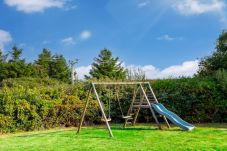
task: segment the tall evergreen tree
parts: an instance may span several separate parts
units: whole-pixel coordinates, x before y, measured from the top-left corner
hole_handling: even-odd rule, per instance
[[[45,48],[42,51],[42,53],[38,55],[38,59],[35,61],[36,67],[37,73],[38,71],[38,76],[44,77],[42,76],[48,76],[50,73],[50,65],[52,61],[52,56],[51,51]]]
[[[21,61],[25,61],[22,59],[21,60],[22,51],[23,50],[17,47],[18,46],[13,46],[12,51],[10,51],[11,56],[11,60],[10,58],[9,62],[17,63]]]
[[[0,50],[0,64],[3,63],[3,53],[1,49]]]
[[[214,73],[219,70],[227,70],[227,31],[223,31],[219,37],[217,41],[216,51],[210,56],[203,58],[199,64],[200,68],[198,73],[200,74],[198,75],[210,75]]]
[[[4,79],[5,75],[4,61],[4,58],[2,50],[0,48],[0,72],[1,70],[0,75],[0,81]]]
[[[52,59],[52,61],[50,65],[50,71],[49,75],[51,78],[55,78],[65,82],[69,82],[70,76],[70,70],[68,65],[67,64],[66,59],[62,56],[64,55],[54,55]]]
[[[6,77],[9,78],[16,78],[25,76],[29,76],[27,72],[26,71],[27,66],[24,59],[21,59],[22,51],[22,49],[21,49],[16,46],[14,46],[10,52],[11,57],[8,64],[6,66],[8,72]]]
[[[126,77],[126,72],[124,68],[122,67],[121,62],[120,62],[118,57],[114,58],[111,51],[107,49],[102,49],[98,57],[94,59],[94,63],[92,64],[92,68],[89,73],[90,73],[90,77],[88,76],[86,76],[86,78],[90,78],[103,79],[107,78],[112,79],[118,80],[119,79],[125,79]]]

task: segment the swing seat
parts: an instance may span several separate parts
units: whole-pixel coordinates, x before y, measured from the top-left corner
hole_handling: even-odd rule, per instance
[[[100,119],[102,120],[100,121],[105,122],[105,119],[103,118]],[[108,123],[110,120],[111,122],[111,118],[107,118]]]
[[[123,119],[133,118],[131,116],[122,116]]]

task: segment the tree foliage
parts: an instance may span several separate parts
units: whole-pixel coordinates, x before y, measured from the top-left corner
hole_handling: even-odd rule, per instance
[[[43,49],[43,51],[39,55],[37,60],[33,63],[26,63],[25,59],[21,58],[23,50],[19,48],[15,45],[12,49],[8,54],[4,55],[2,51],[0,49],[0,82],[4,79],[10,78],[29,77],[41,77],[39,78],[47,77],[54,78],[65,82],[69,82],[70,69],[69,68],[65,59],[62,55],[57,55],[52,56],[51,51],[47,49]]]
[[[38,55],[38,58],[35,62],[35,63],[37,66],[37,68],[39,72],[38,72],[41,77],[46,76],[48,76],[50,72],[50,67],[52,59],[52,55],[50,50],[49,52],[49,50],[44,48],[41,53],[41,54]]]
[[[90,77],[87,78],[105,79],[107,78],[117,80],[121,79],[125,79],[126,77],[126,72],[124,68],[122,66],[121,62],[120,62],[118,57],[114,58],[111,51],[107,49],[102,49],[98,57],[94,59],[94,63],[92,64],[92,68],[89,73],[90,73]]]
[[[199,65],[200,67],[198,74],[204,76],[210,75],[213,75],[216,71],[221,70],[227,70],[227,31],[223,31],[219,37],[217,41],[216,50],[213,54],[202,59]]]
[[[70,70],[64,57],[62,56],[64,55],[54,55],[52,58],[52,60],[50,64],[50,67],[49,76],[52,78],[58,79],[62,81],[67,82],[69,81],[70,74]]]

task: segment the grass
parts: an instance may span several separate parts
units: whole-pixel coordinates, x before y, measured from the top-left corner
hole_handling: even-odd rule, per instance
[[[124,129],[121,128],[121,126],[117,125],[112,126],[114,138],[109,138],[108,133],[105,128],[101,126],[97,127],[91,127],[83,128],[80,135],[76,135],[76,128],[62,129],[58,129],[42,131],[29,132],[12,134],[4,135],[0,135],[0,151],[25,151],[48,151],[52,150],[56,151],[67,150],[77,151],[81,150],[83,151],[90,150],[95,151],[106,150],[129,151],[156,150],[161,150],[165,151],[170,150],[205,150],[203,151],[212,150],[227,150],[227,124],[207,124],[205,125],[197,125],[196,129],[190,132],[182,131],[175,127],[169,130],[157,130],[154,126],[146,125],[139,125],[135,127],[131,127]]]

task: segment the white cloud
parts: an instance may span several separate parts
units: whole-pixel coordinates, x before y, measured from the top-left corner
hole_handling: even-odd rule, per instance
[[[138,4],[139,9],[140,8],[146,7],[150,2],[149,1],[145,1]]]
[[[91,65],[87,66],[83,66],[76,68],[76,70],[78,78],[79,79],[81,80],[82,78],[83,80],[85,75],[89,75],[89,72],[91,68]]]
[[[126,67],[130,69],[136,68],[135,69],[141,68],[140,69],[145,73],[147,79],[151,79],[168,78],[176,78],[182,76],[190,77],[194,75],[198,70],[199,68],[198,63],[200,62],[197,60],[193,60],[195,61],[186,61],[184,62],[180,65],[174,65],[161,70],[157,68],[152,65],[147,65],[143,66],[137,65],[131,65]]]
[[[145,66],[137,65],[130,65],[126,66],[124,65],[125,68],[133,70],[134,69],[141,69],[145,74],[147,79],[154,79],[173,78],[177,78],[183,76],[187,77],[191,77],[197,72],[199,68],[198,63],[199,65],[199,61],[197,60],[193,60],[195,61],[186,61],[179,65],[173,65],[161,70],[152,65],[143,65]],[[91,68],[91,65],[87,66],[82,66],[77,68],[76,71],[78,74],[78,78],[80,79],[84,79],[84,75],[89,75],[89,72]]]
[[[13,40],[12,39],[12,38],[10,33],[6,31],[0,29],[0,49],[4,50],[4,46]]]
[[[169,36],[171,35],[166,34],[166,35],[161,36],[156,39],[158,40],[162,40],[171,41],[176,39],[176,38]]]
[[[27,13],[42,12],[46,9],[51,8],[63,8],[67,1],[68,0],[4,0],[5,4],[6,4],[11,7],[16,7],[17,10],[20,11]]]
[[[86,40],[90,38],[92,35],[92,34],[89,30],[85,30],[81,32],[80,37],[82,40]]]
[[[60,41],[64,44],[68,45],[72,45],[76,43],[73,37],[67,37],[65,38]]]
[[[211,12],[220,12],[224,11],[224,8],[226,5],[224,1],[225,0],[174,0],[176,1],[172,1],[172,6],[178,11],[182,14],[184,15],[188,15],[201,14]]]

